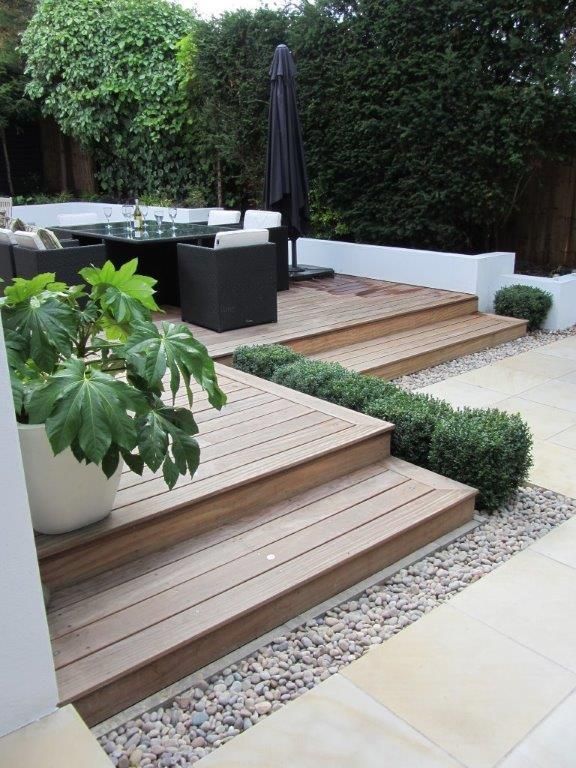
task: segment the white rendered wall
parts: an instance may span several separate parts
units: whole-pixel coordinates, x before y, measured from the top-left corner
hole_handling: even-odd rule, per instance
[[[563,330],[576,324],[576,273],[552,278],[515,274],[506,274],[500,278],[497,288],[518,284],[536,287],[549,292],[553,298],[553,304],[543,326],[544,330]]]
[[[302,238],[298,239],[298,262],[305,264],[330,267],[339,273],[473,294],[478,295],[480,311],[486,311],[491,307],[495,288],[502,274],[513,272],[515,257],[513,253],[494,253],[470,255],[331,241]]]
[[[112,210],[111,222],[120,222],[124,220],[122,216],[122,205],[93,202],[69,202],[67,203],[57,203],[33,205],[13,206],[13,216],[21,218],[25,223],[31,223],[43,227],[58,226],[58,215],[69,213],[73,214],[90,213],[96,213],[100,222],[106,222],[103,209],[109,206]],[[209,212],[212,208],[178,208],[176,220],[179,223],[207,222]],[[162,209],[166,221],[170,223],[167,209],[160,206],[149,206],[147,218],[153,220],[153,210]]]
[[[46,715],[55,710],[58,700],[57,688],[30,516],[8,375],[2,327],[0,322],[0,483],[1,495],[0,576],[0,612],[2,629],[0,635],[0,737]]]

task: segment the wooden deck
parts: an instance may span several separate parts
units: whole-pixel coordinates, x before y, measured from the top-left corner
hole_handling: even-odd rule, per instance
[[[191,326],[198,339],[204,344],[215,359],[227,363],[236,347],[243,344],[284,343],[303,353],[309,354],[420,326],[427,323],[449,319],[477,311],[477,298],[473,295],[341,275],[337,275],[334,279],[315,280],[291,284],[290,290],[278,293],[278,323],[269,324],[219,333],[197,326]],[[179,310],[166,307],[167,319],[180,319]]]
[[[104,521],[70,534],[36,537],[43,580],[52,587],[66,584],[124,562],[128,550],[133,558],[216,525],[230,513],[241,514],[257,505],[270,503],[290,492],[304,489],[364,463],[388,455],[390,425],[226,367],[218,366],[220,384],[230,400],[221,412],[211,409],[204,394],[196,394],[194,412],[200,429],[201,465],[193,480],[183,476],[172,491],[167,489],[160,471],[154,474],[146,469],[142,477],[127,470],[123,473],[112,514]]]
[[[145,472],[142,478],[124,471],[113,514],[100,523],[71,534],[36,538],[42,579],[54,589],[49,618],[61,703],[73,702],[91,725],[194,671],[472,519],[475,491],[389,456],[391,425],[219,365],[219,379],[230,400],[220,413],[209,407],[204,393],[197,392],[194,410],[200,428],[201,464],[195,479],[182,478],[170,492],[158,473]],[[477,320],[475,296],[339,276],[335,279],[297,285],[279,296],[280,320],[277,324],[219,334],[195,327],[195,334],[224,363],[239,343],[284,342],[307,354],[333,354],[352,368],[408,348],[439,342],[446,347],[462,335],[461,323],[480,323],[471,333],[489,333],[490,320]]]
[[[49,618],[61,701],[74,703],[90,724],[221,656],[237,646],[281,624],[286,619],[353,584],[469,520],[473,511],[474,491],[415,468],[401,460],[387,459],[367,466],[224,525],[179,544],[56,594]]]

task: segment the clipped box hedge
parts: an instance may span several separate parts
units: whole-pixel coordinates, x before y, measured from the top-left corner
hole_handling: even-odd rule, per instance
[[[533,331],[539,329],[543,324],[553,303],[553,298],[550,293],[534,286],[516,284],[509,286],[503,287],[496,292],[494,299],[494,310],[496,314],[516,318],[528,320],[527,331]]]
[[[311,360],[281,345],[240,346],[234,353],[233,363],[236,368],[314,396],[393,423],[395,427],[392,436],[392,454],[478,489],[477,506],[490,511],[505,503],[526,478],[531,462],[532,437],[526,423],[517,415],[510,415],[494,410],[455,409],[445,402],[422,394],[407,392],[382,379],[349,371],[338,364]]]

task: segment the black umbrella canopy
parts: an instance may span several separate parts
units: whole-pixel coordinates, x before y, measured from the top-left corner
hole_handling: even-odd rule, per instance
[[[264,199],[266,208],[280,211],[283,216],[283,222],[292,229],[294,234],[303,234],[309,215],[309,192],[301,128],[296,99],[296,67],[291,53],[286,45],[280,44],[275,51],[270,70],[271,89],[270,94],[267,153]]]

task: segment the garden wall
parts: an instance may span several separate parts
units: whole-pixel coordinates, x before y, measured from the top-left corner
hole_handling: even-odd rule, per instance
[[[341,273],[395,282],[474,294],[478,296],[480,311],[492,311],[494,293],[500,285],[501,275],[514,273],[515,254],[506,252],[501,252],[473,255],[469,255],[392,247],[368,245],[303,238],[298,240],[298,262],[330,267]]]
[[[115,222],[123,221],[122,212],[122,205],[90,202],[69,202],[65,203],[58,203],[18,206],[13,206],[13,216],[20,218],[27,223],[33,223],[39,227],[58,226],[58,214],[65,214],[96,213],[100,222],[105,222],[105,217],[103,211],[103,207],[110,207],[113,211],[111,220]],[[180,223],[206,222],[209,212],[213,208],[199,208],[193,209],[179,208],[176,221]],[[152,212],[154,208],[162,208],[162,206],[149,206],[148,219],[153,219]],[[164,208],[166,220],[169,219],[165,208]]]

